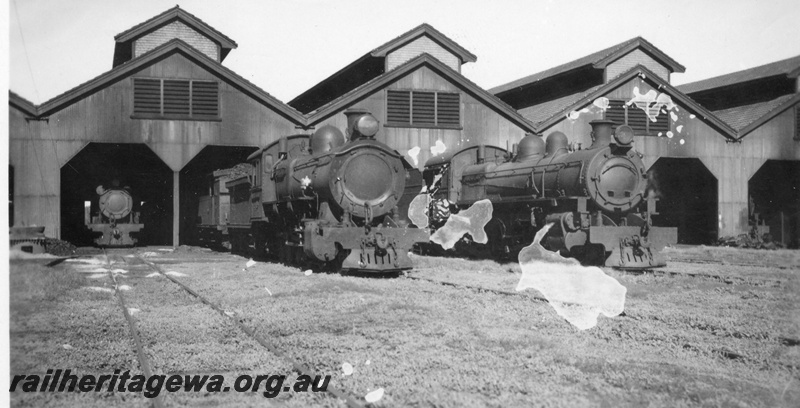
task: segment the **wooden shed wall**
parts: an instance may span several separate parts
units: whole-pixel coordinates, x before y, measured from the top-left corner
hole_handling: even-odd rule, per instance
[[[506,147],[506,142],[517,143],[524,136],[525,131],[486,105],[473,95],[427,67],[421,67],[383,88],[341,109],[341,112],[350,108],[362,108],[368,110],[383,124],[376,138],[400,152],[413,166],[415,162],[408,150],[419,146],[420,151],[417,157],[417,168],[422,169],[425,163],[432,155],[430,149],[440,139],[448,151],[474,145],[485,144]],[[383,125],[386,121],[386,89],[402,89],[457,92],[461,92],[462,129],[409,128],[401,127],[388,127]],[[342,113],[337,113],[315,125],[317,128],[327,124],[343,129],[346,125],[346,117]]]
[[[673,99],[678,107],[670,112],[675,113],[677,120],[670,119],[670,127],[673,137],[635,136],[635,148],[645,155],[644,160],[649,169],[660,157],[699,158],[718,181],[719,236],[736,235],[748,231],[748,181],[767,159],[800,160],[800,142],[792,140],[794,122],[791,109],[775,117],[744,138],[741,143],[731,143],[720,131],[713,127],[697,112]],[[584,147],[590,143],[590,121],[602,118],[602,111],[592,105],[591,101],[578,109],[588,108],[588,112],[582,113],[574,120],[565,118],[543,132],[545,136],[556,130],[566,134],[571,142],[580,142]],[[638,87],[640,95],[652,90],[661,91],[643,78],[636,78],[602,96],[612,99],[630,100],[634,95],[634,87]]]
[[[242,90],[207,71],[180,54],[174,54],[138,72],[131,77],[157,77],[191,79],[218,79],[220,83],[220,121],[143,120],[130,118],[133,112],[132,78],[126,77],[49,115],[49,120],[26,122],[22,113],[10,108],[10,163],[15,169],[15,223],[45,225],[48,235],[59,237],[60,168],[90,142],[111,143],[145,143],[174,171],[178,171],[207,145],[250,146],[263,146],[285,135],[296,133],[295,124],[266,105],[245,94]]]

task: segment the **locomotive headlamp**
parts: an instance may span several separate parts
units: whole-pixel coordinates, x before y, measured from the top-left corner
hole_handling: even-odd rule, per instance
[[[345,111],[344,113],[347,117],[347,131],[349,140],[357,140],[362,137],[367,138],[371,138],[378,132],[379,128],[378,120],[365,109],[353,108]]]
[[[366,137],[372,137],[378,132],[379,128],[379,124],[376,118],[370,114],[366,114],[359,117],[356,121],[354,125],[355,129],[362,135]]]
[[[618,145],[622,145],[626,146],[632,144],[633,140],[634,133],[631,127],[627,125],[622,125],[616,128],[614,135],[614,139]]]

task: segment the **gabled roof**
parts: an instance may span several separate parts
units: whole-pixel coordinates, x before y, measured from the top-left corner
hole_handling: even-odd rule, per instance
[[[737,132],[729,125],[687,96],[642,65],[638,65],[605,84],[580,93],[580,97],[571,99],[571,104],[565,105],[559,111],[550,107],[550,111],[556,111],[552,115],[536,124],[536,132],[540,133],[562,120],[565,120],[567,114],[573,110],[577,110],[590,103],[595,99],[606,94],[634,78],[643,74],[646,80],[654,84],[662,91],[691,111],[695,112],[700,118],[719,131],[725,136],[734,141],[737,137]],[[530,108],[535,111],[536,106]]]
[[[308,125],[313,126],[323,120],[337,113],[350,104],[367,96],[398,80],[406,75],[423,66],[430,68],[446,79],[451,81],[485,104],[528,132],[534,132],[534,126],[519,113],[496,97],[472,82],[462,75],[429,54],[423,53],[392,70],[356,88],[323,106],[308,116]]]
[[[307,90],[288,102],[289,105],[304,113],[310,112],[367,82],[385,73],[385,58],[388,53],[409,43],[423,36],[427,36],[443,47],[459,57],[462,63],[476,61],[477,57],[427,23],[424,23],[374,49]]]
[[[29,116],[33,117],[37,116],[37,109],[35,105],[31,102],[27,100],[15,93],[9,90],[9,104]]]
[[[234,72],[179,39],[173,39],[136,59],[114,68],[109,71],[41,104],[38,108],[38,114],[43,116],[62,109],[67,106],[120,80],[125,78],[147,66],[157,62],[175,53],[180,53],[214,74],[233,84],[258,101],[270,107],[288,119],[297,124],[305,124],[305,117],[295,110],[256,86]]]
[[[788,78],[797,78],[800,74],[800,55],[794,57],[748,69],[727,74],[695,82],[684,84],[677,87],[681,91],[688,94],[714,89],[775,76],[784,76]]]
[[[603,86],[603,84],[589,88],[583,91],[568,95],[552,100],[525,108],[518,111],[529,120],[536,125],[550,118],[557,113],[560,113],[564,108],[564,106],[571,106]]]
[[[737,130],[740,139],[777,115],[790,108],[800,101],[800,94],[790,94],[781,96],[772,100],[716,111],[713,113],[718,117]]]
[[[490,89],[488,90],[495,95],[528,85],[545,79],[577,69],[590,67],[596,69],[604,69],[606,66],[632,51],[638,48],[649,54],[662,63],[672,72],[685,72],[685,68],[680,64],[640,36],[629,40],[567,63],[522,78]]]
[[[458,56],[463,63],[468,62],[474,62],[478,59],[476,56],[437,30],[427,23],[424,23],[418,26],[378,47],[370,52],[370,55],[377,57],[384,57],[392,51],[405,45],[422,36],[427,36]]]
[[[198,18],[182,9],[178,5],[146,21],[118,34],[114,37],[117,44],[115,49],[114,62],[114,66],[129,60],[132,54],[132,45],[134,40],[169,23],[178,20],[191,27],[220,45],[221,49],[220,57],[220,61],[224,60],[230,50],[238,47],[235,41],[226,36]]]

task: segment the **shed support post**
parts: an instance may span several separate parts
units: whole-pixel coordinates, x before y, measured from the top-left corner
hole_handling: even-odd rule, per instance
[[[173,174],[173,226],[172,230],[173,234],[173,247],[179,247],[180,210],[179,201],[180,196],[179,175],[179,171],[174,171]]]

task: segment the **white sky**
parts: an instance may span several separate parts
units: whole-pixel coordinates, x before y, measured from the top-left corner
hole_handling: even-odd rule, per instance
[[[690,82],[800,55],[800,0],[660,1],[595,0],[591,1],[517,1],[343,0],[337,1],[307,0],[237,1],[183,0],[179,5],[238,43],[222,64],[283,101],[288,101],[367,52],[425,21],[479,57],[477,62],[464,64],[462,74],[486,89],[559,65],[640,35],[687,68],[686,73],[673,75],[673,85]],[[8,9],[10,89],[37,105],[111,69],[115,35],[172,7],[177,0],[10,0]]]

